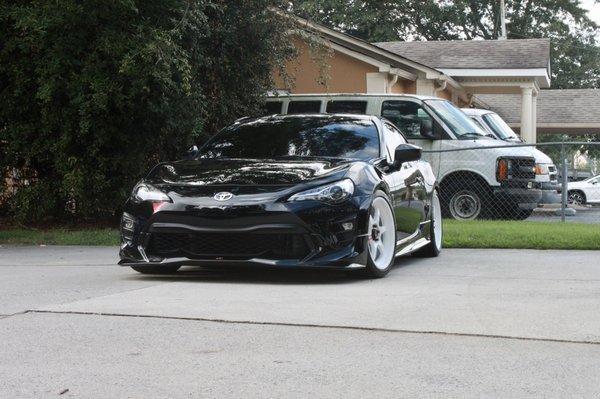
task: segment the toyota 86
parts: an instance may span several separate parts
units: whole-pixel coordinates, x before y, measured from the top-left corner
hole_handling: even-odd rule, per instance
[[[120,265],[129,266],[140,273],[173,273],[183,265],[207,265],[219,267],[231,264],[257,264],[285,268],[331,268],[352,270],[370,277],[383,277],[391,270],[397,256],[412,253],[433,257],[440,253],[442,245],[442,220],[435,176],[429,164],[421,159],[421,148],[408,144],[402,133],[387,120],[373,116],[343,114],[281,115],[241,119],[217,133],[202,147],[183,160],[158,164],[135,187],[125,205],[121,223]]]

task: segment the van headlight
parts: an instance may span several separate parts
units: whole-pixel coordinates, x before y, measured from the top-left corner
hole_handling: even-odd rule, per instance
[[[345,179],[337,182],[297,193],[291,196],[288,201],[299,201],[314,200],[324,202],[330,204],[338,204],[344,202],[352,196],[354,192],[354,183],[349,179]]]
[[[545,164],[540,164],[536,163],[535,167],[535,171],[536,175],[548,175],[549,173],[549,165]]]

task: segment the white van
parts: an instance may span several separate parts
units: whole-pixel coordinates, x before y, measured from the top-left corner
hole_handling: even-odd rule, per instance
[[[538,149],[532,148],[533,153],[536,160],[536,181],[541,183],[542,193],[541,204],[554,204],[562,202],[560,194],[561,187],[558,181],[558,172],[557,168],[550,157]],[[522,143],[523,141],[498,114],[490,110],[471,108],[463,108],[462,111],[471,118],[484,130],[498,139],[512,143]]]
[[[528,217],[541,199],[542,192],[536,180],[535,156],[531,148],[504,148],[508,143],[491,138],[459,109],[450,102],[439,98],[414,95],[384,94],[304,94],[268,96],[264,114],[346,113],[375,115],[385,117],[399,128],[410,142],[423,148],[425,159],[430,162],[440,184],[440,195],[445,215],[457,219],[496,218],[524,219]],[[493,147],[488,149],[468,150],[475,147]]]

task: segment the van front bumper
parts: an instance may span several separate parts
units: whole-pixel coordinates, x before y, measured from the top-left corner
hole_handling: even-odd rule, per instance
[[[537,208],[542,198],[543,190],[539,188],[524,188],[502,187],[498,187],[493,190],[494,201],[499,204],[513,204],[518,205],[519,208],[525,210],[531,210]]]

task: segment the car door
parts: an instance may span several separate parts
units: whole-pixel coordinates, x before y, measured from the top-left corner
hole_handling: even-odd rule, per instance
[[[391,182],[390,187],[396,223],[397,237],[397,241],[405,241],[409,242],[416,237],[421,225],[425,218],[425,203],[427,194],[425,184],[425,180],[418,165],[419,161],[405,162],[399,168],[390,170],[388,174]],[[392,164],[394,160],[394,153],[397,146],[407,142],[403,135],[395,126],[384,120],[384,139],[386,146],[386,150],[389,164]]]
[[[586,188],[586,191],[590,193],[587,197],[588,202],[592,202],[596,203],[600,202],[600,176],[598,176],[588,181],[588,188]]]

